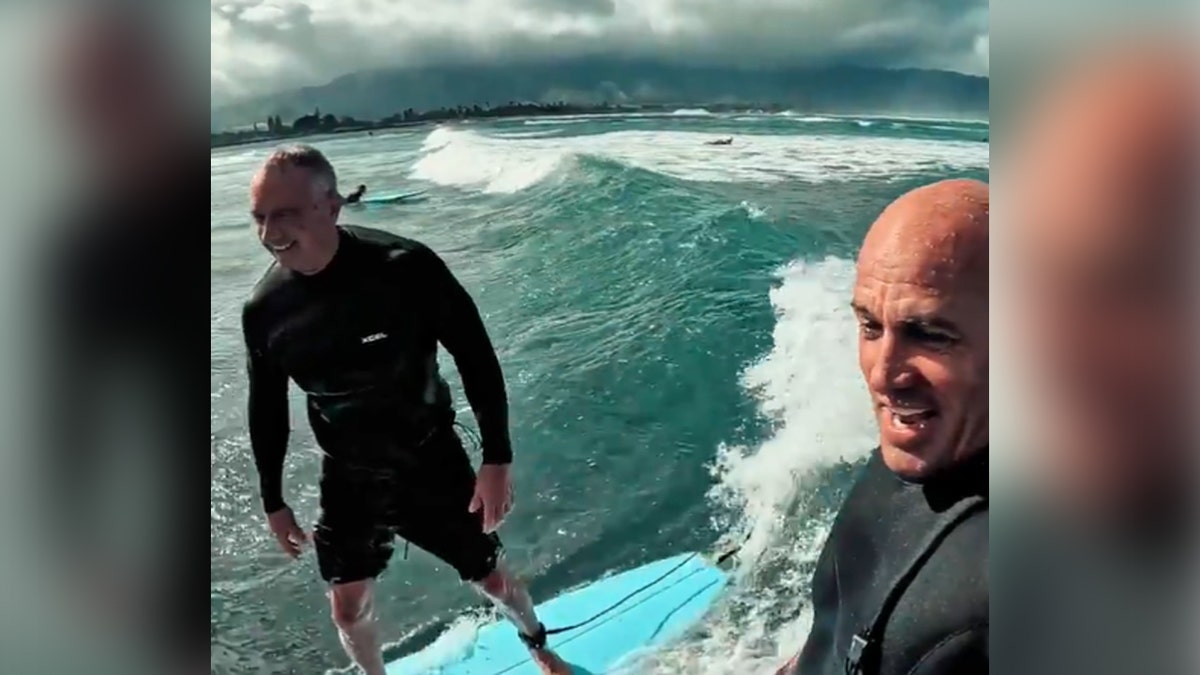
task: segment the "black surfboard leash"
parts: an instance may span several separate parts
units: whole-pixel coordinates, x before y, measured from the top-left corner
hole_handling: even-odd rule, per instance
[[[689,554],[682,560],[660,576],[629,593],[606,608],[584,620],[567,626],[545,629],[545,635],[551,635],[560,634],[586,626],[615,609],[639,594],[651,588],[670,576],[688,563],[701,555],[698,551]],[[739,552],[745,542],[719,555],[715,560],[715,565],[720,566],[733,557]]]

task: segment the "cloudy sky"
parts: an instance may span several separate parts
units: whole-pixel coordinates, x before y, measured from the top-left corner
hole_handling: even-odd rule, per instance
[[[989,17],[987,0],[211,0],[211,68],[213,105],[310,84],[322,84],[339,75],[370,68],[416,66],[433,63],[510,60],[516,62],[598,54],[650,57],[697,63],[782,64],[854,63],[868,65],[934,67],[976,74],[988,74]]]

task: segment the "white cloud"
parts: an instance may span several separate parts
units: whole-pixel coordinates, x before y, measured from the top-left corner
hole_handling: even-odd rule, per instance
[[[555,58],[578,53],[602,53],[751,64],[844,61],[881,65],[938,67],[977,73],[987,73],[987,0],[712,0],[282,0],[213,0],[211,11],[211,67],[213,104],[307,84],[320,84],[339,75],[369,68],[480,60]]]
[[[988,72],[989,68],[990,46],[990,36],[986,34],[977,37],[975,43],[975,48],[974,52],[977,59],[977,63],[982,72]]]

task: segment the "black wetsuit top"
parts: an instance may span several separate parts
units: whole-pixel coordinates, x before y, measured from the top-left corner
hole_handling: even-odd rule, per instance
[[[250,382],[249,427],[264,507],[269,513],[283,506],[281,482],[289,431],[287,381],[290,377],[307,395],[308,417],[318,443],[328,456],[370,462],[373,454],[398,444],[417,445],[435,430],[454,422],[448,385],[438,372],[437,345],[440,341],[453,356],[480,430],[484,462],[496,464],[511,462],[507,398],[501,368],[474,302],[435,253],[416,241],[363,227],[341,227],[338,251],[330,264],[316,275],[304,276],[273,263],[244,307],[243,318]]]
[[[345,197],[345,203],[355,203],[359,202],[364,195],[366,190],[356,190],[355,192],[351,193]]]
[[[895,581],[918,555],[923,542],[938,525],[939,515],[961,500],[977,495],[987,497],[987,451],[967,464],[923,485],[904,482],[887,468],[877,448],[841,508],[815,570],[812,584],[813,626],[794,671],[800,675],[844,674],[853,636],[870,624]],[[906,587],[882,632],[878,670],[867,672],[882,675],[960,675],[988,672],[988,511],[978,511],[952,529]]]

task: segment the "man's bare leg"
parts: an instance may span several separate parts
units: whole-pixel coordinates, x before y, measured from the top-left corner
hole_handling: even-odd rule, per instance
[[[333,621],[338,630],[341,642],[348,656],[368,675],[386,675],[381,646],[377,636],[373,600],[373,580],[368,579],[344,584],[335,584],[331,587],[330,594]]]
[[[483,580],[475,584],[476,588],[494,602],[523,635],[531,637],[537,635],[542,627],[536,615],[531,597],[524,585],[504,567],[502,563],[498,562],[495,570]],[[548,648],[531,649],[532,657],[546,675],[571,675],[571,668]]]

